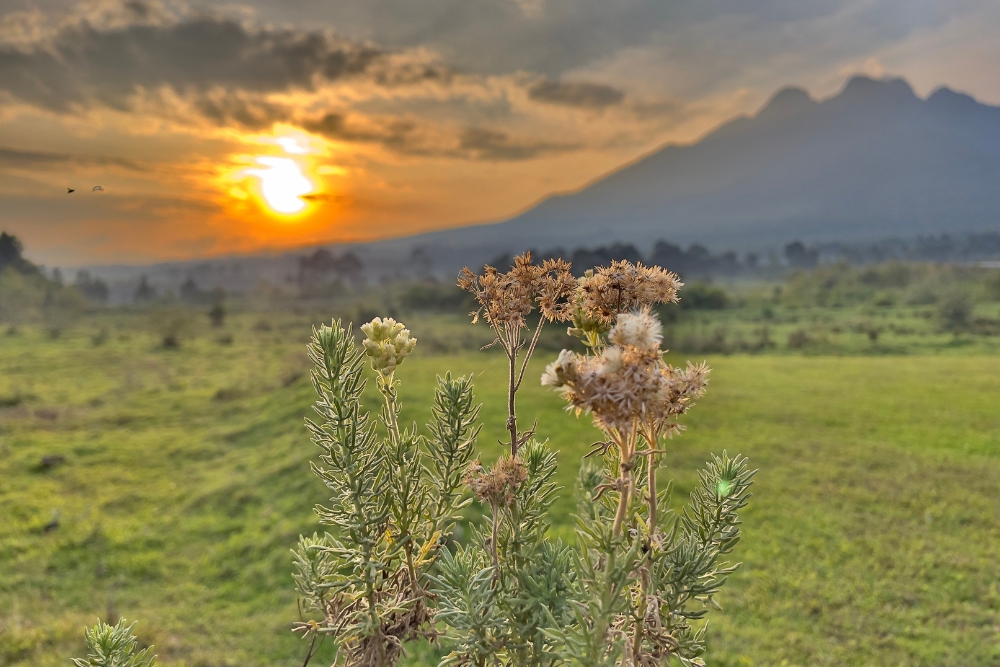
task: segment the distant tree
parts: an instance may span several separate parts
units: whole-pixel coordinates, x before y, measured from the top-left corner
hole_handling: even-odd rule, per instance
[[[991,277],[987,281],[987,291],[989,298],[995,301],[1000,301],[1000,271],[994,271]]]
[[[193,278],[189,278],[179,287],[179,295],[182,301],[189,303],[196,303],[201,299],[202,292]]]
[[[938,314],[942,327],[947,331],[957,332],[967,329],[971,323],[974,306],[973,301],[967,293],[956,290],[946,296],[941,300],[938,310]]]
[[[9,267],[21,273],[31,273],[37,270],[35,266],[22,257],[23,245],[17,237],[4,232],[0,232],[0,272]]]
[[[796,268],[809,269],[813,268],[818,264],[819,252],[816,248],[808,248],[800,241],[796,240],[786,245],[784,249],[784,253],[785,257],[791,266]]]
[[[301,257],[298,259],[299,269],[297,279],[300,289],[320,284],[336,268],[336,261],[331,253],[325,249],[319,249],[310,255]]]
[[[364,264],[356,254],[352,252],[348,252],[334,260],[334,270],[339,277],[347,282],[356,285],[364,284]]]
[[[696,282],[685,286],[679,304],[683,310],[718,310],[726,308],[729,303],[729,297],[723,289],[701,282]]]
[[[109,289],[107,284],[103,280],[91,276],[85,269],[77,272],[75,283],[76,288],[90,301],[100,303],[106,303],[109,297]]]
[[[653,252],[649,259],[650,263],[668,268],[672,271],[679,273],[683,276],[686,268],[686,257],[685,253],[681,247],[663,240],[660,240],[654,245]]]
[[[420,279],[427,279],[431,277],[434,263],[433,257],[426,247],[422,246],[415,246],[410,255],[410,263],[412,264],[415,275]]]
[[[151,301],[156,298],[156,291],[154,287],[150,285],[146,276],[142,275],[140,279],[140,282],[133,295],[133,301],[139,303]]]
[[[713,268],[718,272],[727,275],[732,275],[738,273],[741,268],[741,266],[736,254],[734,251],[727,251],[718,257]]]
[[[226,312],[224,306],[220,303],[216,303],[209,311],[208,315],[213,327],[221,327],[224,323]]]

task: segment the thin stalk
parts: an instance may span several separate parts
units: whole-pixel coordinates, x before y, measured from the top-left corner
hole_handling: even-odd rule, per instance
[[[417,581],[412,554],[412,539],[406,543],[404,548],[406,557],[406,561],[411,587],[415,590],[420,590],[420,587]]]
[[[545,320],[540,317],[538,325],[532,337],[524,358],[521,367],[515,386],[515,390],[519,388],[523,379],[528,363],[533,353],[539,339]]]
[[[506,425],[510,435],[510,448],[512,457],[516,456],[518,449],[518,436],[515,405],[515,397],[517,388],[515,376],[516,372],[516,348],[508,352],[509,366],[508,403],[508,419]]]
[[[402,454],[399,450],[401,446],[401,437],[398,424],[398,414],[397,396],[393,383],[393,374],[379,376],[379,388],[385,399],[386,427],[393,453],[399,466],[403,466]],[[411,586],[415,589],[419,589],[415,568],[412,556],[412,536],[407,532],[399,536],[400,540],[405,540],[404,547],[406,558],[406,564]],[[406,512],[409,508],[401,507],[400,512]],[[404,470],[400,469],[401,475],[405,478]],[[402,533],[404,526],[399,526]]]
[[[497,568],[499,564],[497,543],[498,541],[498,515],[499,509],[497,505],[493,504],[491,508],[492,509],[491,518],[492,524],[491,545],[491,555],[494,568]],[[496,575],[499,575],[499,570],[497,570]]]
[[[650,538],[655,533],[657,520],[657,496],[656,479],[655,454],[650,454],[647,461],[647,472],[648,498],[649,511],[648,514],[648,527]]]
[[[631,458],[630,445],[627,438],[622,438],[621,434],[616,431],[611,437],[618,445],[620,454],[619,475],[617,482],[619,497],[618,507],[613,525],[613,535],[618,538],[621,534],[630,498],[632,472],[631,471]]]

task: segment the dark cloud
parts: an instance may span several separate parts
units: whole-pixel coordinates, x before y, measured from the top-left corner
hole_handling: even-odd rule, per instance
[[[528,93],[530,99],[541,102],[566,106],[590,109],[599,109],[619,104],[624,98],[624,92],[614,87],[602,84],[582,83],[570,83],[550,81],[542,81],[529,88]]]
[[[417,128],[416,123],[409,119],[366,119],[362,121],[349,122],[345,115],[337,113],[328,113],[319,118],[300,123],[303,129],[335,140],[356,143],[375,143],[398,152],[412,154],[426,154],[426,150],[419,146],[419,140],[415,135]]]
[[[778,25],[823,17],[836,17],[857,2],[846,0],[705,0],[687,2],[646,0],[483,0],[462,3],[451,0],[299,0],[289,3],[249,0],[266,20],[304,22],[321,18],[348,34],[366,35],[381,43],[403,46],[431,46],[444,54],[449,60],[479,72],[496,74],[519,70],[535,71],[556,78],[565,71],[582,67],[625,49],[640,45],[665,33],[684,32],[694,25],[737,17]],[[877,4],[888,6],[887,14],[928,14],[912,11],[913,0],[886,0]],[[908,20],[899,16],[894,20],[900,24]]]
[[[263,130],[280,121],[288,120],[288,112],[285,108],[254,99],[248,99],[238,93],[227,93],[221,94],[211,94],[198,97],[193,105],[204,118],[220,126],[227,126],[236,124],[251,130]]]
[[[483,128],[473,127],[465,129],[460,138],[460,151],[466,158],[490,161],[512,161],[525,160],[545,154],[577,150],[583,146],[577,144],[555,143],[551,142],[516,140],[511,138],[507,133]]]
[[[449,136],[428,126],[423,126],[408,118],[389,118],[377,119],[361,117],[354,118],[338,113],[328,113],[320,117],[301,123],[303,129],[339,141],[376,144],[400,154],[412,156],[446,157],[482,161],[512,161],[525,160],[545,154],[582,149],[582,144],[530,140],[513,138],[505,132],[479,127],[467,127],[456,135]]]
[[[287,29],[253,29],[231,19],[210,15],[199,15],[162,23],[136,22],[105,29],[98,28],[83,20],[59,30],[50,40],[27,49],[0,45],[0,88],[19,100],[62,113],[95,102],[126,111],[136,90],[168,87],[182,94],[203,94],[216,88],[263,93],[296,89],[312,90],[319,82],[363,75],[395,84],[409,80],[441,79],[443,73],[430,66],[408,66],[394,72],[384,50],[366,44],[335,39],[326,33]],[[259,113],[233,108],[233,114],[243,113],[250,123],[259,121]],[[205,101],[203,110],[216,116],[225,111]],[[132,1],[130,12],[138,18],[146,5]]]
[[[47,167],[52,165],[63,164],[117,166],[136,171],[147,171],[147,168],[134,161],[122,158],[103,156],[87,156],[37,151],[29,151],[0,147],[0,165],[8,165],[16,167]]]

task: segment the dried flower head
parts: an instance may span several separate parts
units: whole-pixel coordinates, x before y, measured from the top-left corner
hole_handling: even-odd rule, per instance
[[[609,267],[601,267],[592,272],[588,272],[579,280],[577,304],[582,311],[581,318],[608,325],[612,324],[619,314],[659,303],[677,302],[677,292],[682,285],[677,275],[658,267],[648,267],[640,263],[634,265],[626,260],[612,262]]]
[[[410,336],[410,331],[393,319],[376,317],[370,322],[360,327],[366,338],[363,342],[366,355],[371,358],[372,369],[384,375],[391,375],[404,358],[412,352],[418,340]]]
[[[570,381],[575,379],[578,365],[576,361],[576,356],[573,352],[564,349],[560,353],[556,361],[549,363],[543,374],[541,382],[543,386],[550,386],[556,388],[562,387]]]
[[[530,252],[515,257],[515,264],[508,273],[501,273],[494,267],[486,266],[482,275],[473,274],[467,267],[462,270],[458,280],[458,287],[475,295],[480,306],[479,310],[472,314],[476,322],[481,314],[492,327],[500,328],[511,326],[518,329],[525,326],[525,319],[537,303],[543,317],[550,321],[558,320],[565,321],[571,316],[571,308],[566,301],[576,285],[568,263],[561,259],[545,260],[541,266],[532,264]]]
[[[668,434],[680,429],[673,418],[688,411],[693,400],[704,393],[709,369],[703,364],[678,369],[664,362],[660,345],[662,338],[660,323],[646,308],[635,313],[620,315],[609,336],[611,343],[596,354],[581,355],[564,350],[556,361],[549,365],[542,379],[543,384],[557,388],[577,412],[587,412],[593,415],[596,424],[605,430],[623,432],[631,429],[637,421],[647,424],[651,431]]]
[[[510,506],[514,501],[517,488],[526,480],[528,475],[526,465],[517,457],[503,456],[489,469],[484,468],[479,461],[474,461],[467,469],[463,480],[480,500],[490,503],[493,507]]]
[[[653,350],[658,349],[662,340],[662,328],[660,322],[649,314],[647,306],[642,312],[634,314],[624,313],[618,316],[616,324],[609,334],[609,340],[613,343],[624,346],[631,346],[646,350]]]

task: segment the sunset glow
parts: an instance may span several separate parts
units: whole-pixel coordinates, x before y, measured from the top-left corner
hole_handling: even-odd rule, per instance
[[[294,159],[269,156],[256,157],[256,162],[266,168],[258,169],[247,169],[246,173],[259,179],[261,196],[267,205],[277,213],[286,214],[301,213],[307,204],[301,197],[313,191],[314,187],[311,181],[305,176],[300,166]]]

